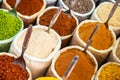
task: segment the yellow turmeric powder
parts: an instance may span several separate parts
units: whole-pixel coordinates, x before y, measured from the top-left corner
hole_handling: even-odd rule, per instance
[[[120,80],[120,65],[118,65],[114,63],[110,63],[108,64],[102,68],[98,77],[98,80]]]
[[[55,64],[55,69],[58,74],[58,75],[62,77],[70,63],[74,56],[77,55],[79,56],[79,59],[69,78],[67,79],[70,80],[91,80],[92,77],[95,71],[95,67],[96,67],[95,63],[92,58],[88,57],[90,56],[81,51],[77,49],[73,48],[74,49],[69,49],[66,51],[61,53],[61,54],[57,60]]]
[[[78,34],[81,39],[85,42],[87,42],[90,36],[90,35],[96,26],[97,24],[101,24],[101,25],[93,36],[92,39],[92,41],[91,46],[96,49],[100,50],[104,50],[109,48],[113,43],[114,39],[113,40],[113,36],[110,30],[109,31],[103,23],[95,22],[87,22],[89,23],[84,23],[84,24],[80,26],[78,31],[79,33]]]

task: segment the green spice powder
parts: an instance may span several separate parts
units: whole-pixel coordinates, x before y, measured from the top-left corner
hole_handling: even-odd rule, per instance
[[[0,40],[3,40],[8,39],[12,37],[16,34],[17,34],[17,33],[20,29],[22,25],[22,23],[20,19],[16,17],[13,16],[7,12],[6,12],[2,10],[0,10]]]

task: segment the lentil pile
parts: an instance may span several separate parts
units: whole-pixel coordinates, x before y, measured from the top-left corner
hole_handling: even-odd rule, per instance
[[[0,40],[3,40],[8,39],[12,37],[16,34],[17,34],[20,29],[22,25],[22,23],[20,19],[13,16],[7,12],[6,12],[2,10],[0,10]]]
[[[11,63],[13,62],[15,58],[13,57],[12,57],[5,55],[1,55],[0,58],[0,80],[28,80],[29,76],[28,72],[24,69],[19,66],[19,65]]]
[[[70,8],[74,11],[82,14],[89,12],[92,8],[93,6],[93,4],[91,0],[77,0],[76,5],[75,3],[74,7],[71,7],[71,1],[73,0],[63,0],[64,3]]]

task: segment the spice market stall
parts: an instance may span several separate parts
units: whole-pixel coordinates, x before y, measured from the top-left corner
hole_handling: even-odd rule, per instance
[[[15,80],[120,80],[120,0],[0,0],[0,80],[8,80],[6,79]],[[25,47],[25,51],[23,57],[25,61],[26,68],[20,67],[20,65],[14,63],[15,59],[20,56]],[[31,39],[24,40],[26,36],[24,35],[30,31],[26,31],[29,29],[30,24],[32,28],[31,35],[26,35]],[[22,46],[24,42],[28,47]],[[15,76],[12,75],[15,74]]]

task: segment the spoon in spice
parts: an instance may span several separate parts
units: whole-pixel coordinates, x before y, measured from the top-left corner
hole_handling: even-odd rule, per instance
[[[78,55],[75,55],[68,67],[64,74],[63,74],[62,78],[63,80],[67,80],[69,77],[74,68],[78,61],[79,57]]]
[[[18,64],[23,68],[25,69],[26,68],[26,64],[24,58],[23,57],[24,53],[27,48],[28,44],[32,31],[32,25],[29,25],[29,26],[26,33],[22,47],[22,52],[20,56],[21,57],[16,58],[13,62],[14,64]]]
[[[73,8],[74,6],[77,1],[78,0],[73,0],[69,3],[71,3],[71,7],[69,7],[69,9],[63,13],[65,13],[69,15],[70,18],[72,16],[71,13],[72,6]]]
[[[91,34],[86,44],[86,46],[83,51],[85,54],[86,52],[86,51],[91,43],[92,42],[92,38],[93,36],[96,32],[98,28],[99,26],[100,28],[100,24],[97,24],[95,28]]]
[[[113,15],[115,11],[116,10],[118,5],[120,2],[120,0],[117,0],[115,4],[113,6],[108,17],[108,18],[104,24],[105,24],[107,29],[109,29],[109,27],[108,23],[110,19]]]
[[[21,0],[16,0],[16,2],[13,9],[8,11],[10,12],[9,13],[14,16],[17,17],[17,13],[16,9]]]
[[[45,31],[49,33],[49,32],[51,28],[55,23],[57,20],[57,19],[59,16],[62,10],[63,6],[61,4],[60,6],[54,15],[50,22],[48,29]]]

